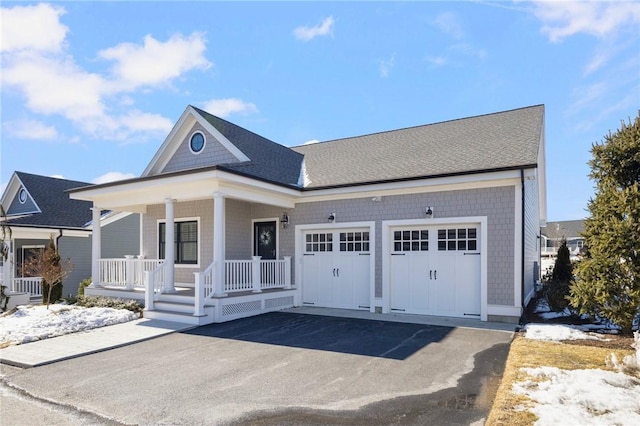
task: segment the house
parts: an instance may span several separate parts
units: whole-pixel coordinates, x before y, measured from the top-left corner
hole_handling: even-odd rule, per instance
[[[201,324],[224,321],[293,306],[315,306],[365,310],[387,314],[395,312],[517,322],[539,279],[539,232],[546,219],[544,105],[288,148],[193,106],[188,106],[139,178],[70,190],[70,198],[92,202],[95,220],[103,209],[141,214],[142,226],[139,259],[103,259],[98,228],[94,228],[92,276],[96,278],[87,293],[145,298],[145,316]]]
[[[566,241],[570,254],[570,258],[573,262],[578,259],[584,247],[585,240],[582,235],[584,231],[584,220],[573,220],[569,221],[547,222],[546,226],[541,228],[541,263],[543,275],[553,269],[558,250],[563,240]]]
[[[0,201],[6,212],[6,222],[11,230],[11,239],[4,242],[10,246],[8,261],[4,262],[0,276],[1,282],[14,292],[29,293],[32,297],[41,296],[41,278],[24,276],[21,265],[38,251],[44,250],[50,238],[53,237],[61,257],[70,260],[74,267],[73,271],[63,280],[63,295],[77,295],[79,282],[91,276],[92,206],[90,202],[70,199],[66,191],[70,189],[89,185],[88,183],[42,176],[16,171],[10,179]],[[139,215],[128,213],[105,212],[98,219],[103,236],[101,242],[104,252],[113,257],[139,254]]]

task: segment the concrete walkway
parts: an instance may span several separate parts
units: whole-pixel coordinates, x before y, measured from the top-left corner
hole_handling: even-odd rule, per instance
[[[178,331],[194,328],[194,325],[148,319],[141,319],[133,321],[65,335],[20,345],[13,345],[0,350],[0,363],[23,368],[35,367],[123,346],[157,337]]]

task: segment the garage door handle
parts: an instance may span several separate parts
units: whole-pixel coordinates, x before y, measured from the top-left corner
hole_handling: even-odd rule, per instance
[[[312,253],[305,253],[302,255],[307,256],[313,256],[316,254]]]
[[[395,256],[405,256],[405,253],[393,253],[390,255]]]
[[[432,276],[432,272],[434,271],[430,270],[429,273],[430,271],[430,279],[434,278]]]
[[[336,271],[336,276],[339,277],[339,268],[337,268]]]
[[[482,253],[464,253],[464,255],[479,255]]]
[[[333,268],[333,277],[336,277],[336,268]]]
[[[434,280],[437,280],[437,270],[434,270]]]

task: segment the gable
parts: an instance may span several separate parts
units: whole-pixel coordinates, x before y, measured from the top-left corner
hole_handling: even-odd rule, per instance
[[[229,160],[235,162],[250,161],[248,157],[225,136],[200,115],[194,107],[188,106],[174,126],[144,171],[142,177],[157,175],[169,171],[178,171],[229,163],[230,161],[223,163],[212,163],[208,161]],[[200,129],[208,140],[207,145],[212,139],[217,142],[206,156],[200,159],[195,159],[189,148],[189,141],[195,129]],[[225,150],[219,150],[221,145]],[[228,157],[229,153],[233,158]],[[202,156],[202,152],[197,156]],[[197,165],[193,164],[194,160]]]
[[[60,228],[82,228],[92,217],[91,211],[92,203],[87,201],[71,200],[67,194],[68,190],[89,185],[88,183],[48,177],[19,172],[14,173],[2,197],[3,204],[11,199],[8,215],[8,220],[11,226],[30,226]],[[28,196],[24,204],[19,201],[20,191],[23,187],[26,191]]]
[[[200,123],[196,122],[189,130],[183,133],[182,140],[176,143],[178,144],[177,148],[172,156],[161,171],[163,173],[224,164],[235,163],[239,162],[238,158],[225,147],[217,138],[204,128]],[[193,135],[198,132],[204,136],[205,143],[203,148],[200,152],[194,153],[190,147],[190,142]]]
[[[38,207],[34,201],[32,197],[23,185],[19,185],[16,191],[11,191],[15,194],[6,212],[7,216],[12,216],[36,213],[40,211]]]

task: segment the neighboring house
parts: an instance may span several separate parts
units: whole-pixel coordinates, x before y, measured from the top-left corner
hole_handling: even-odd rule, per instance
[[[202,324],[219,322],[298,305],[367,310],[384,314],[397,312],[517,322],[539,279],[539,232],[546,219],[544,105],[290,148],[281,145],[192,106],[188,106],[139,178],[71,190],[72,199],[91,201],[97,218],[101,209],[142,214],[141,260],[103,260],[94,230],[93,284],[88,293],[145,298],[145,316]]]
[[[12,176],[0,200],[6,211],[8,224],[11,230],[11,239],[4,242],[10,245],[9,258],[3,264],[0,279],[11,291],[30,293],[33,297],[41,295],[41,278],[24,276],[22,272],[22,264],[37,252],[43,250],[52,236],[62,259],[69,259],[74,267],[72,271],[63,281],[63,296],[76,295],[81,280],[91,277],[92,219],[91,202],[70,199],[67,190],[90,185],[87,183],[30,174],[16,171]],[[140,218],[138,214],[105,212],[99,220],[103,235],[102,242],[104,252],[113,257],[122,257],[126,254],[136,255],[140,252],[139,239]]]
[[[541,228],[541,236],[542,240],[541,257],[542,270],[543,274],[553,269],[558,250],[563,240],[566,240],[570,255],[572,261],[577,260],[583,249],[585,240],[582,234],[584,231],[584,220],[573,220],[569,221],[547,222],[547,225]]]

